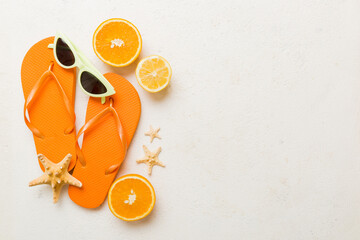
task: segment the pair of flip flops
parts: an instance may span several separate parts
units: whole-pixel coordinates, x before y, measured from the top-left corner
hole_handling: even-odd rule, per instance
[[[49,44],[53,43],[55,37],[50,37],[40,41],[31,47],[24,58],[21,70],[21,79],[25,99],[24,114],[25,122],[33,134],[37,153],[46,157],[54,163],[59,163],[67,154],[72,154],[68,170],[73,171],[72,176],[82,183],[82,187],[69,186],[68,193],[71,199],[80,206],[88,208],[96,208],[105,200],[109,188],[114,179],[125,156],[127,148],[133,137],[139,121],[141,110],[141,104],[137,91],[127,80],[117,74],[111,73],[103,74],[117,92],[108,98],[105,104],[101,104],[101,99],[90,97],[87,108],[85,124],[76,135],[74,110],[76,77],[76,69],[65,69],[58,65],[54,59],[53,50],[48,48]],[[77,140],[83,134],[83,142],[81,151],[78,145]],[[44,166],[40,164],[41,170],[45,171]]]

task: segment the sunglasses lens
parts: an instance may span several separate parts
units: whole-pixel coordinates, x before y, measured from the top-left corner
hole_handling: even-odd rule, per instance
[[[94,94],[99,94],[106,93],[107,91],[106,87],[102,84],[100,80],[90,73],[86,71],[82,72],[80,79],[82,87],[88,92]]]
[[[75,63],[75,59],[74,55],[71,50],[69,46],[60,38],[58,38],[56,45],[56,54],[57,58],[60,62],[62,64],[65,66],[70,66],[74,64]]]

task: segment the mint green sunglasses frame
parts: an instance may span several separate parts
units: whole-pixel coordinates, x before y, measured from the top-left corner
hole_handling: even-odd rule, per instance
[[[57,63],[63,68],[68,69],[72,68],[77,67],[79,71],[78,70],[77,80],[80,86],[84,93],[92,97],[101,97],[101,103],[104,104],[106,100],[105,97],[115,94],[115,90],[112,86],[102,74],[96,69],[75,44],[61,32],[57,32],[53,44],[49,44],[47,48],[52,48],[54,53],[54,57]],[[81,78],[80,80],[81,75],[85,70],[95,76],[105,87],[107,91],[101,94],[94,94],[90,93],[84,89],[81,83]],[[58,60],[56,52],[56,44],[59,38],[68,45],[74,55],[75,61],[71,66],[65,66]]]

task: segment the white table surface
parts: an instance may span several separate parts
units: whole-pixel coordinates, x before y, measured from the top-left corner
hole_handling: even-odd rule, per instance
[[[0,0],[1,34],[0,38],[1,124],[0,239],[247,239],[318,239],[335,240],[360,239],[360,0],[264,0],[242,1],[238,0],[128,1],[103,0],[99,1],[40,1]],[[20,70],[22,60],[27,50],[39,40],[55,34],[56,30],[64,31],[85,53],[102,72],[115,72],[127,78],[139,92],[142,104],[142,115],[136,134],[118,176],[130,173],[146,174],[146,166],[136,164],[135,160],[143,156],[142,145],[146,144],[152,149],[162,145],[161,159],[167,168],[154,167],[153,176],[148,177],[156,190],[157,200],[154,210],[147,219],[131,223],[124,222],[111,215],[106,203],[93,211],[77,206],[69,198],[65,187],[57,204],[52,204],[52,192],[49,186],[28,187],[28,182],[42,173],[37,163],[33,138],[23,121],[22,110],[24,101],[21,87]],[[121,17],[129,20],[137,26],[143,38],[143,48],[140,58],[157,53],[169,60],[173,69],[173,76],[170,86],[159,94],[148,94],[138,85],[134,73],[136,64],[117,69],[107,66],[96,57],[92,49],[92,33],[101,22],[112,17]],[[88,98],[77,88],[76,109],[78,128],[83,124]],[[150,145],[144,134],[150,124],[161,129],[162,141],[156,140]]]

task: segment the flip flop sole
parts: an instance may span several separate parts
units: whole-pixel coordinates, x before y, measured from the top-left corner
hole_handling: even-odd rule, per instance
[[[60,162],[69,152],[73,157],[69,166],[69,170],[73,168],[76,162],[76,148],[75,150],[76,138],[75,131],[67,135],[63,131],[73,124],[65,105],[60,91],[55,81],[50,80],[46,82],[38,96],[28,111],[30,122],[46,136],[42,139],[34,135],[34,139],[36,150],[38,154],[44,154],[47,158],[56,163]],[[75,69],[62,69],[56,62],[53,55],[53,50],[48,48],[48,45],[54,41],[54,37],[50,37],[40,41],[31,47],[23,59],[21,70],[21,79],[24,96],[26,100],[32,89],[43,73],[49,69],[51,62],[55,63],[52,70],[55,75],[58,79],[73,107],[75,98],[75,76],[76,78]],[[44,171],[43,165],[39,162],[40,167]]]
[[[104,201],[107,195],[109,189],[118,171],[106,175],[105,172],[110,166],[121,163],[124,159],[125,152],[121,143],[117,129],[115,120],[111,114],[108,114],[92,129],[84,133],[82,152],[87,163],[84,167],[79,162],[74,169],[73,176],[83,184],[82,188],[69,186],[68,192],[71,199],[77,204],[86,208],[95,208],[101,205]],[[133,137],[139,121],[141,112],[141,106],[140,99],[136,90],[130,82],[124,78],[114,73],[103,74],[114,88],[117,93],[111,96],[113,100],[113,106],[118,114],[124,130],[128,145],[128,147]],[[109,106],[109,97],[104,105],[100,104],[100,99],[90,98],[87,108],[86,121],[87,122],[96,115]]]

